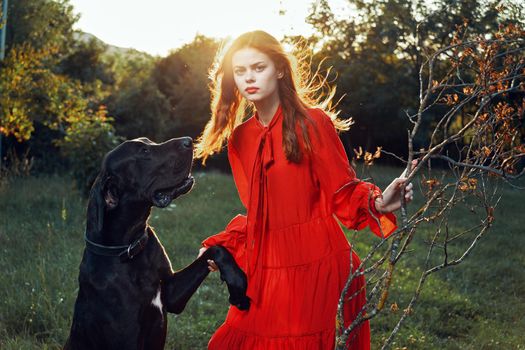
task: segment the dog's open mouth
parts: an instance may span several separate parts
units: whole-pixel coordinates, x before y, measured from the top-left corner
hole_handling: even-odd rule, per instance
[[[190,191],[194,183],[194,177],[190,175],[175,186],[163,188],[155,191],[152,200],[154,205],[161,208],[168,206],[174,199]]]

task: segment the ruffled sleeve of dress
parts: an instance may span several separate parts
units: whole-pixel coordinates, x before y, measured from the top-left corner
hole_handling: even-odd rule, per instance
[[[227,225],[223,231],[206,239],[202,243],[202,247],[209,247],[215,245],[220,245],[224,247],[231,253],[238,264],[243,268],[246,264],[246,252],[247,220],[246,215],[239,214],[232,219]],[[228,157],[231,167],[233,176],[239,195],[241,201],[246,209],[248,194],[248,181],[243,169],[237,152],[230,142],[228,145]]]
[[[388,237],[396,228],[396,218],[393,213],[381,214],[375,208],[375,199],[383,194],[381,190],[373,184],[359,180],[349,162],[342,144],[331,120],[322,110],[316,109],[311,111],[317,124],[311,138],[313,148],[312,163],[313,170],[320,184],[321,189],[326,197],[330,211],[336,215],[343,225],[350,229],[360,230],[368,226],[374,234],[382,238]]]

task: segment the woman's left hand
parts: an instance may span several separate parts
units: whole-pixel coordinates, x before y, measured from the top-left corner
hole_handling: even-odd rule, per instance
[[[405,186],[405,200],[407,204],[413,200],[413,187],[412,183],[405,185],[406,181],[405,172],[398,178],[394,179],[390,185],[383,191],[382,198],[378,197],[375,202],[376,209],[379,213],[383,214],[392,212],[397,210],[401,208],[401,197],[402,187]],[[417,165],[417,160],[412,160],[412,168]]]

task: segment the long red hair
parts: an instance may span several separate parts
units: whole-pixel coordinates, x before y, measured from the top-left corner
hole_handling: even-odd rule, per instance
[[[283,76],[278,82],[279,97],[283,115],[283,135],[282,144],[286,158],[291,162],[300,163],[302,155],[296,131],[297,124],[301,127],[304,147],[310,153],[311,144],[305,123],[311,121],[306,109],[316,107],[323,109],[331,118],[336,128],[340,130],[347,130],[352,123],[351,119],[345,120],[337,119],[337,113],[333,112],[332,101],[335,91],[332,87],[324,97],[320,92],[326,84],[326,78],[319,78],[318,69],[314,75],[310,74],[309,63],[304,58],[304,51],[299,50],[297,57],[286,53],[279,41],[269,34],[263,31],[252,31],[241,35],[228,46],[217,52],[215,62],[210,71],[212,100],[211,105],[212,116],[206,125],[202,134],[198,139],[195,148],[195,158],[201,158],[204,165],[208,156],[221,151],[225,139],[229,137],[236,126],[242,123],[248,112],[252,108],[242,96],[235,85],[232,66],[232,57],[235,52],[244,48],[253,48],[267,55],[274,63],[278,71],[283,72]]]

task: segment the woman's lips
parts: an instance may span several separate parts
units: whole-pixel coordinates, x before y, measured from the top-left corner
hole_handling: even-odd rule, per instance
[[[256,93],[259,89],[260,88],[252,87],[248,87],[250,88],[246,88],[245,90],[248,94],[252,94]]]

